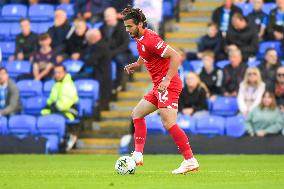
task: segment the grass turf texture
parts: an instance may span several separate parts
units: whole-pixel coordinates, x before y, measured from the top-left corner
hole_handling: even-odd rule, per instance
[[[114,170],[114,164],[119,156],[115,155],[52,155],[48,156],[42,155],[0,155],[0,188],[14,188],[18,189],[23,188],[82,188],[105,189],[105,188],[140,189],[152,188],[175,189],[179,188],[218,189],[224,188],[228,189],[241,188],[252,189],[267,188],[271,189],[278,188],[284,189],[284,155],[256,155],[252,156],[244,155],[197,155],[201,167],[199,171],[183,175],[171,175],[170,171],[178,166],[182,159],[181,156],[173,155],[145,155],[144,160],[145,165],[137,169],[135,175],[120,176]]]

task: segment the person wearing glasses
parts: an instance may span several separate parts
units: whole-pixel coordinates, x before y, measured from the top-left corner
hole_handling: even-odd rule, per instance
[[[262,96],[265,90],[265,84],[262,80],[260,72],[257,68],[248,68],[245,73],[244,80],[241,82],[237,98],[238,103],[240,112],[242,115],[247,116],[249,112],[260,104]]]

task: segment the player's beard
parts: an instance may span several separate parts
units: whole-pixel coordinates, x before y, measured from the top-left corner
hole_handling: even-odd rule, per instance
[[[134,38],[132,39],[137,38],[139,37],[139,29],[137,27],[131,35],[130,34],[131,38]]]

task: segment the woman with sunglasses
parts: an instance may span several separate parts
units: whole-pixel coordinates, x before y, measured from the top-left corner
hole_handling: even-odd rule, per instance
[[[245,73],[244,80],[241,82],[237,98],[240,112],[242,115],[247,116],[249,112],[260,104],[261,100],[261,98],[265,90],[265,84],[262,80],[260,72],[257,68],[248,68]]]

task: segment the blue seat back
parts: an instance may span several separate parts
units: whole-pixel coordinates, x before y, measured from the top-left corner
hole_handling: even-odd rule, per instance
[[[61,4],[57,6],[56,9],[61,9],[65,11],[67,15],[68,18],[72,18],[75,14],[74,5],[72,4]]]
[[[10,25],[12,24],[8,23],[0,23],[0,27],[1,25],[0,30],[0,39],[5,40],[10,37],[10,27],[11,29]]]
[[[214,135],[224,135],[225,125],[225,121],[223,117],[215,116],[203,116],[205,117],[201,117],[197,118],[196,125],[196,132],[197,134]]]
[[[0,119],[0,135],[5,135],[7,132],[7,122],[8,122],[6,117],[1,116]]]
[[[191,60],[190,63],[192,67],[194,72],[199,73],[201,72],[204,65],[202,60]]]
[[[38,117],[37,124],[38,133],[41,135],[43,134],[47,135],[48,134],[55,134],[61,138],[65,136],[65,130],[66,126],[65,125],[65,118],[61,115],[53,114],[49,114],[51,115],[46,115]]]
[[[244,16],[246,16],[252,12],[253,10],[253,5],[250,3],[239,3],[235,4],[242,10]]]
[[[97,80],[89,79],[78,79],[80,80],[76,80],[75,83],[79,97],[83,98],[87,98],[92,99],[95,103],[99,98],[99,82]]]
[[[116,62],[114,61],[111,62],[112,66],[112,79],[113,81],[116,80],[117,66]]]
[[[196,123],[196,119],[191,116],[184,115],[180,114],[178,114],[177,121],[178,125],[187,133],[194,134],[196,133],[195,128]]]
[[[38,27],[38,32],[39,34],[46,33],[47,32],[49,28],[53,26],[53,22],[41,22]]]
[[[44,109],[47,103],[47,98],[46,98],[42,96],[35,96],[37,97],[32,97],[25,99],[23,103],[22,102],[23,108],[23,113],[26,114],[36,115],[40,115],[41,110]]]
[[[238,111],[238,107],[237,98],[235,97],[224,97],[218,96],[214,102],[213,101],[211,113],[214,115],[225,116],[231,116],[235,115]]]
[[[0,42],[0,47],[2,51],[2,57],[4,58],[8,58],[9,56],[14,54],[15,52],[15,42]]]
[[[79,111],[79,116],[82,117],[89,117],[93,115],[93,109],[94,107],[92,99],[86,99],[83,98],[79,99],[78,109]]]
[[[41,137],[43,137],[47,139],[46,146],[46,153],[55,153],[59,152],[60,140],[60,139],[57,135],[53,134],[42,134]]]
[[[232,137],[240,137],[244,135],[245,133],[245,120],[243,116],[241,115],[236,115],[238,116],[228,117],[226,118],[225,125],[226,135]]]
[[[13,39],[15,39],[17,35],[21,33],[21,28],[19,23],[12,23],[11,26],[10,34]]]
[[[174,2],[170,0],[164,0],[163,3],[162,7],[163,9],[163,16],[167,18],[172,18],[174,15],[174,4],[173,4]]]
[[[40,81],[35,80],[31,80],[27,79],[29,80],[21,80],[17,82],[17,85],[20,92],[21,97],[25,98],[30,97],[38,96],[42,95],[42,82]]]
[[[146,124],[147,126],[147,130],[149,134],[166,134],[166,131],[162,124],[161,119],[159,115],[149,115],[145,117]]]
[[[45,82],[43,88],[43,92],[44,96],[49,97],[50,94],[53,87],[55,83],[55,80],[49,80]]]
[[[34,116],[30,115],[12,115],[14,116],[10,116],[9,120],[8,131],[9,134],[22,135],[32,135],[36,134],[36,119]]]
[[[79,73],[83,67],[84,66],[84,62],[80,60],[65,60],[63,63],[63,64],[65,67],[67,72],[71,74],[71,76],[73,76]]]
[[[35,21],[49,21],[53,20],[54,16],[54,7],[52,5],[46,4],[34,4],[29,7],[29,16],[30,20]]]
[[[282,50],[281,43],[280,41],[264,41],[259,44],[259,48],[257,57],[260,59],[262,59],[264,57],[265,53],[268,48],[272,48],[276,50],[279,57],[281,57],[283,54]]]
[[[216,63],[216,67],[220,69],[224,69],[224,67],[230,64],[230,61],[228,60],[222,60],[217,62]]]
[[[270,14],[271,10],[277,7],[276,3],[264,3],[262,8],[263,12],[267,14],[268,16]]]
[[[10,77],[15,78],[21,75],[26,74],[30,74],[32,69],[31,67],[32,67],[31,63],[28,61],[11,61],[13,62],[8,62],[5,66],[10,76]]]
[[[27,15],[27,6],[19,4],[7,4],[9,5],[4,5],[2,9],[2,14],[1,14],[3,19],[9,21],[17,21],[21,19],[26,17]]]
[[[247,63],[248,67],[257,67],[260,63],[261,65],[261,61],[259,60],[255,60],[253,61],[248,61]]]

